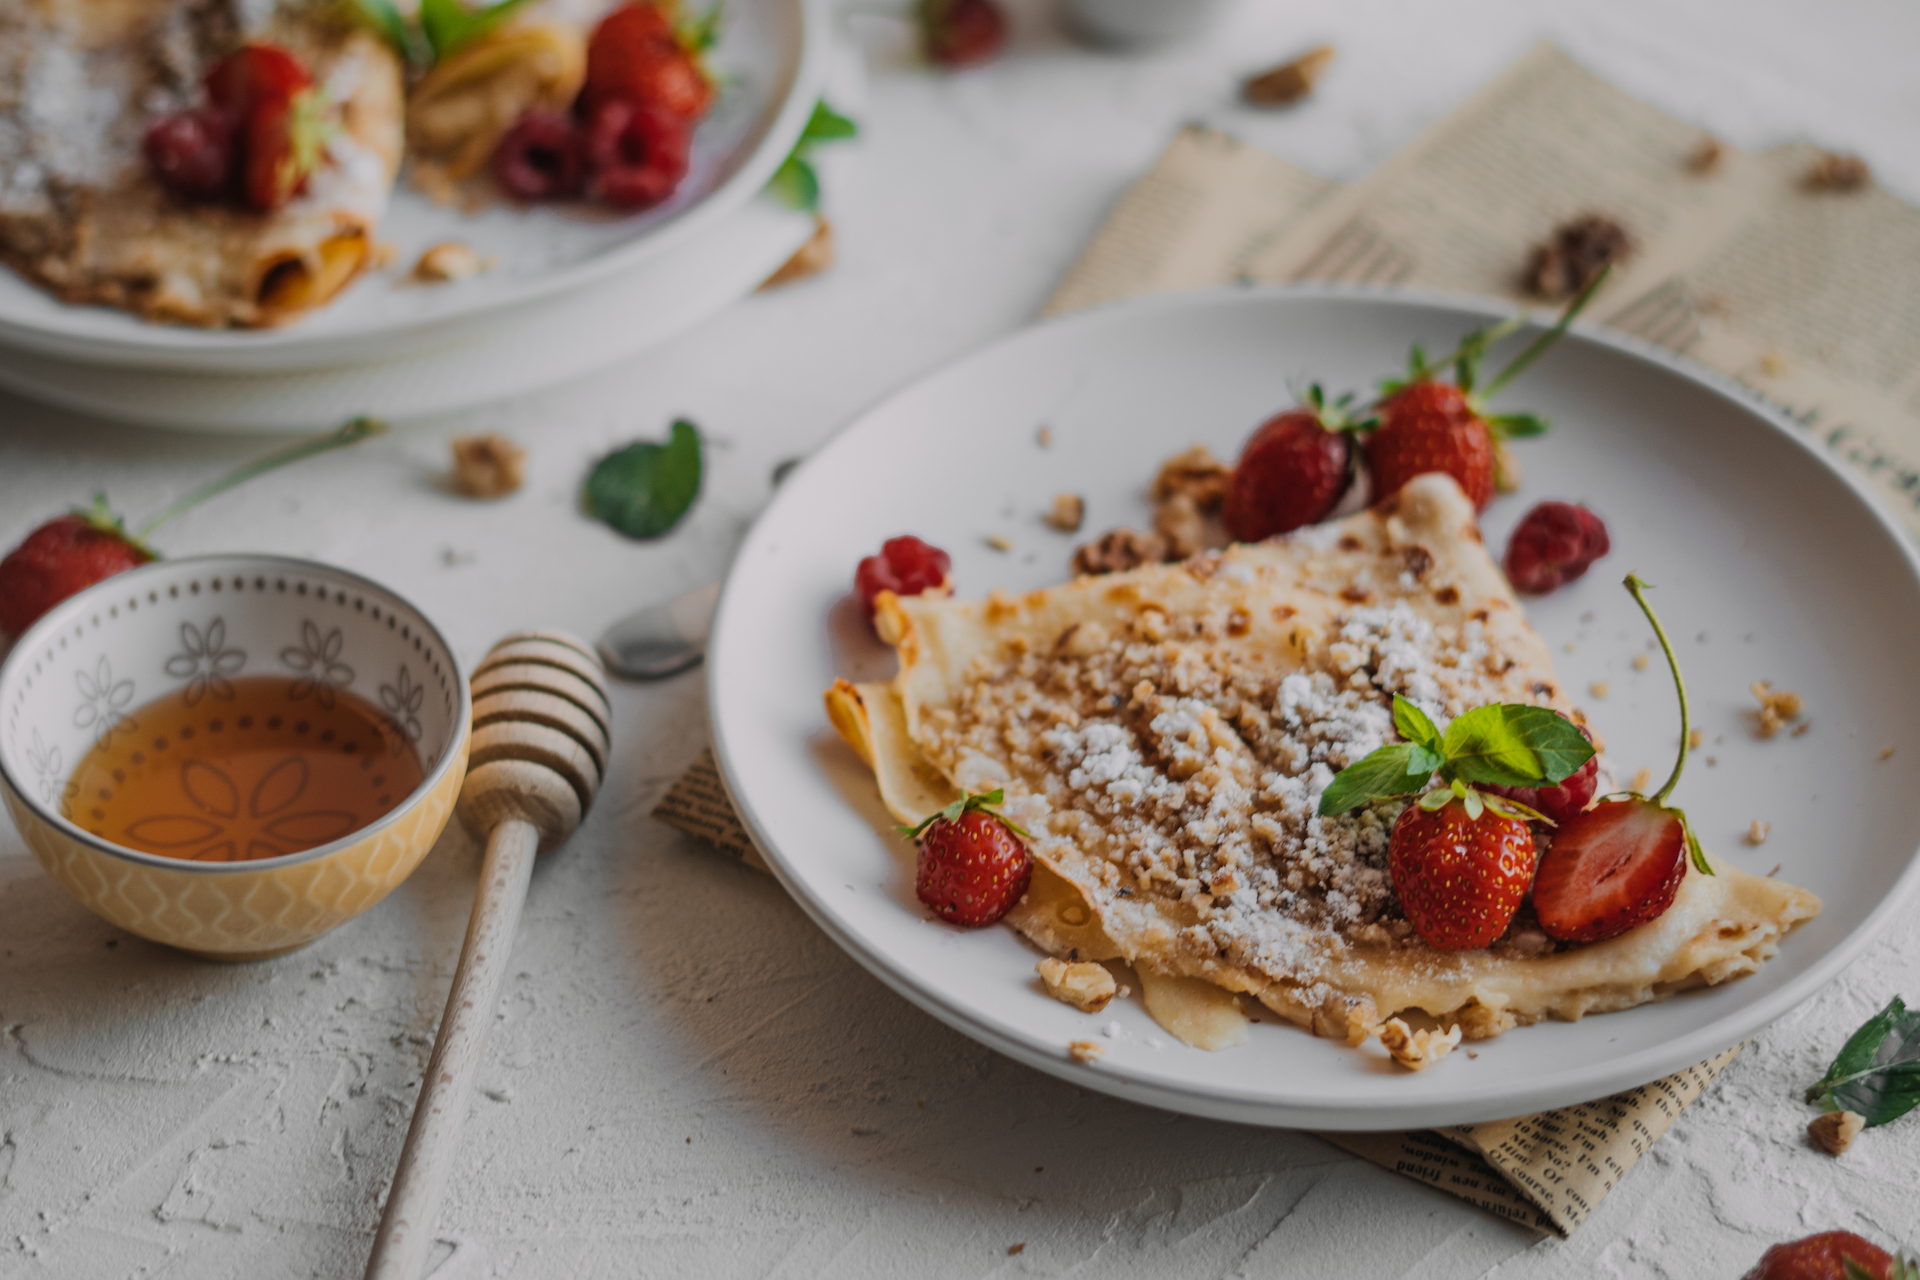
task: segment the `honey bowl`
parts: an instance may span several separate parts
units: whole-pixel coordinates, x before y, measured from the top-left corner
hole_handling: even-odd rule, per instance
[[[103,581],[57,606],[20,637],[0,670],[0,795],[35,858],[85,907],[128,932],[211,959],[248,961],[290,952],[375,905],[404,880],[432,847],[452,812],[465,774],[471,714],[469,687],[445,638],[418,610],[391,592],[354,574],[310,562],[255,554],[161,560]]]

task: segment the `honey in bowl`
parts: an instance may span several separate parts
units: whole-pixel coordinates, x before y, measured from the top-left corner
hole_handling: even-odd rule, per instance
[[[261,676],[192,684],[133,710],[87,752],[74,771],[64,794],[65,817],[103,840],[152,855],[206,862],[249,861],[283,856],[325,845],[367,826],[398,807],[423,780],[423,767],[410,741],[382,710],[345,690],[293,677]]]

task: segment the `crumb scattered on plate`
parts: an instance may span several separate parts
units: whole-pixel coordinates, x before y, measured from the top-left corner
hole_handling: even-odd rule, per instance
[[[1611,686],[1605,681],[1595,681],[1589,687],[1589,691],[1592,697],[1603,700],[1609,696]]]
[[[1077,531],[1084,521],[1085,511],[1084,499],[1080,495],[1064,492],[1054,495],[1051,508],[1045,517],[1046,524],[1058,531],[1068,533]]]
[[[1396,1061],[1410,1070],[1418,1071],[1426,1068],[1448,1054],[1460,1044],[1463,1033],[1460,1025],[1456,1024],[1447,1032],[1411,1029],[1401,1018],[1393,1018],[1377,1027],[1374,1033]]]
[[[1632,782],[1632,790],[1645,794],[1650,785],[1653,776],[1650,768],[1642,767],[1634,774]]]
[[[1047,957],[1038,963],[1036,969],[1048,994],[1055,999],[1091,1014],[1104,1009],[1117,993],[1117,984],[1108,970],[1100,964],[1091,962],[1066,963],[1054,957]]]
[[[1760,819],[1753,819],[1747,832],[1744,837],[1746,843],[1753,846],[1758,846],[1764,843],[1770,834],[1770,823]]]
[[[1757,735],[1763,739],[1773,737],[1783,724],[1800,716],[1803,710],[1803,702],[1798,694],[1789,690],[1775,690],[1767,681],[1756,681],[1749,688],[1760,703],[1757,724]]]
[[[1074,1061],[1085,1064],[1090,1064],[1099,1060],[1105,1052],[1104,1046],[1093,1040],[1074,1040],[1068,1046],[1069,1053]]]
[[[468,279],[496,265],[492,259],[484,258],[468,245],[459,241],[446,241],[434,245],[423,252],[413,268],[412,276],[415,280],[425,283],[450,283]]]

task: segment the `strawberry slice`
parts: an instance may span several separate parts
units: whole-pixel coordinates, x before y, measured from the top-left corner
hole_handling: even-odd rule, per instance
[[[1556,833],[1534,879],[1534,903],[1543,931],[1559,941],[1588,942],[1614,937],[1660,916],[1671,906],[1688,865],[1684,822],[1675,812],[1651,800],[1635,799],[1605,803],[1567,819]]]

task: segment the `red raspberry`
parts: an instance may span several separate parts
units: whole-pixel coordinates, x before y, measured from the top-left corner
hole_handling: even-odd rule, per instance
[[[1352,441],[1341,413],[1344,401],[1329,409],[1318,386],[1312,387],[1302,405],[1279,414],[1258,428],[1246,444],[1230,478],[1222,509],[1222,519],[1229,535],[1239,542],[1254,542],[1320,521],[1336,507],[1352,480]]]
[[[956,818],[937,817],[921,829],[916,882],[917,897],[938,915],[957,924],[976,928],[996,922],[1021,898],[1030,883],[1032,858],[1003,820],[982,808],[968,808]],[[988,797],[969,797],[967,803],[998,801],[999,791]]]
[[[586,133],[586,156],[598,193],[612,204],[635,209],[653,206],[669,198],[687,171],[690,147],[690,132],[685,120],[663,109],[610,99],[595,108]]]
[[[1483,786],[1483,790],[1506,797],[1535,810],[1558,824],[1563,824],[1587,807],[1596,793],[1599,762],[1597,755],[1588,760],[1581,768],[1555,785],[1539,787],[1511,786]],[[1593,735],[1583,726],[1576,726],[1591,743]]]
[[[570,119],[555,112],[535,109],[527,111],[503,136],[492,159],[495,179],[511,197],[526,202],[569,198],[581,192],[585,170],[582,138]]]
[[[143,151],[157,180],[172,193],[191,200],[215,200],[231,190],[234,171],[236,119],[229,111],[209,106],[164,117],[148,128],[143,140]]]
[[[1511,534],[1505,558],[1507,576],[1518,591],[1544,595],[1582,576],[1592,564],[1611,550],[1608,532],[1602,519],[1584,506],[1558,501],[1545,501],[1534,507],[1519,523]]]
[[[876,598],[883,589],[900,596],[914,596],[948,583],[951,560],[947,553],[911,535],[906,535],[886,540],[879,555],[863,558],[858,564],[855,577],[855,587],[870,621],[874,615]]]
[[[973,66],[990,60],[1000,52],[1007,38],[1007,19],[995,0],[921,0],[918,11],[922,48],[929,60],[939,65],[955,68]]]
[[[52,519],[39,527],[0,562],[0,631],[19,637],[50,608],[91,585],[154,559],[152,554],[122,533],[77,514]]]

